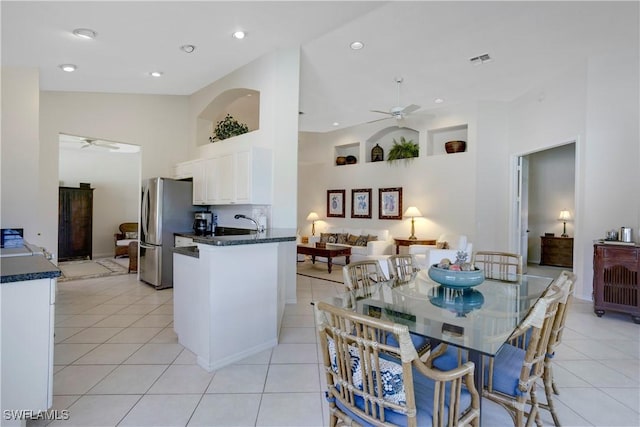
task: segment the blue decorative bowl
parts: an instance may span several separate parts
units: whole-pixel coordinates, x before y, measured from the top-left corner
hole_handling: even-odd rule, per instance
[[[459,317],[463,317],[470,312],[476,309],[481,308],[484,303],[484,297],[482,293],[476,290],[468,288],[464,289],[446,289],[441,286],[432,289],[432,293],[428,296],[431,303],[438,307],[446,309],[454,313]]]
[[[434,281],[445,287],[463,289],[476,286],[482,283],[485,279],[484,270],[478,269],[471,271],[458,271],[439,268],[435,265],[432,265],[428,271],[428,276]]]

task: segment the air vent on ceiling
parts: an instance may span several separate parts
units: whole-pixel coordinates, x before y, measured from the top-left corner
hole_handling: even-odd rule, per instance
[[[470,58],[469,60],[472,64],[477,65],[482,64],[486,62],[488,62],[492,60],[488,53],[486,53]]]

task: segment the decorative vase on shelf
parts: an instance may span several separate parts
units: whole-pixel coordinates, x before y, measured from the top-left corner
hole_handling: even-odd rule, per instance
[[[376,162],[385,160],[384,159],[384,152],[383,148],[378,145],[380,144],[377,144],[372,148],[371,153],[371,162]]]
[[[347,158],[344,156],[338,156],[336,159],[336,165],[345,165],[347,162]]]
[[[466,141],[457,140],[455,141],[449,141],[445,143],[445,149],[448,154],[462,152],[466,151]]]

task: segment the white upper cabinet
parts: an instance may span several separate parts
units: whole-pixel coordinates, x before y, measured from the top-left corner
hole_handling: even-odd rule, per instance
[[[192,168],[193,176],[194,205],[260,204],[270,204],[272,189],[272,153],[270,149],[254,147],[220,155],[195,162]]]
[[[173,177],[175,179],[184,179],[193,178],[193,167],[194,161],[188,161],[184,162],[178,163],[174,166],[174,170]]]
[[[193,180],[193,205],[206,205],[206,189],[205,170],[205,166],[206,160],[198,160],[192,162],[191,168]]]

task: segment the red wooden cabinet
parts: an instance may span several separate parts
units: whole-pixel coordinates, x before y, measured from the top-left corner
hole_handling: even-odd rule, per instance
[[[602,244],[594,244],[594,266],[593,285],[594,311],[598,317],[602,317],[606,310],[627,313],[631,315],[635,323],[640,323],[640,285],[638,279],[640,268],[640,246],[629,246]]]

